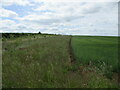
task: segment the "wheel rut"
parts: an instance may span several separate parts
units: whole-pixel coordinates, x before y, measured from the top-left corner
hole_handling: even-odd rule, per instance
[[[71,47],[72,36],[70,36],[69,45],[69,49],[70,61],[71,64],[74,64],[76,60],[75,61],[75,56],[74,55],[72,45]]]

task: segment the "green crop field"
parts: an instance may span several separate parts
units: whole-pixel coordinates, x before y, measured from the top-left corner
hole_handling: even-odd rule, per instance
[[[118,53],[117,55],[118,48],[118,44],[117,37],[95,37],[81,36],[77,36],[57,35],[32,35],[28,36],[23,36],[15,38],[14,37],[7,39],[3,39],[2,44],[2,87],[5,88],[114,88],[118,87],[117,85],[116,76],[119,71],[118,66],[117,68],[118,58]],[[71,60],[74,58],[73,62]]]
[[[103,70],[106,74],[108,73],[109,78],[110,72],[119,72],[120,68],[119,66],[118,68],[118,37],[110,37],[100,36],[102,37],[98,36],[76,36],[72,38],[72,46],[75,58],[77,61],[78,62],[81,64],[87,65],[90,64],[94,66],[96,66]]]

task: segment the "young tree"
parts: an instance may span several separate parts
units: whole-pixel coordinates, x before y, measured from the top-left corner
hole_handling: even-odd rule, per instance
[[[39,33],[40,34],[41,34],[40,30]]]

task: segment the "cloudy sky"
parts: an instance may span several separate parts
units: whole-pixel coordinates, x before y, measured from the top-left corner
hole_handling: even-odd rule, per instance
[[[22,33],[20,32],[31,33],[35,33],[41,31],[39,32],[46,33],[66,34],[79,35],[112,35],[117,36],[118,34],[118,0],[100,0],[85,2],[87,0],[84,0],[84,2],[81,0],[64,0],[60,1],[54,0],[55,1],[49,0],[2,0],[2,7],[0,7],[0,18],[3,20],[0,20],[0,32],[17,32]]]

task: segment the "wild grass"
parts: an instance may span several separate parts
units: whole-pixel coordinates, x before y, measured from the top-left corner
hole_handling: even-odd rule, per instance
[[[69,36],[55,36],[57,37],[41,38],[37,38],[33,40],[29,38],[29,39],[19,42],[21,41],[17,40],[13,42],[11,41],[10,43],[9,41],[3,42],[3,73],[2,71],[3,79],[3,87],[52,87],[56,87],[64,85],[67,81],[67,79],[65,79],[65,76],[63,72],[64,70],[64,68],[68,63],[69,56],[68,51],[68,46]]]

